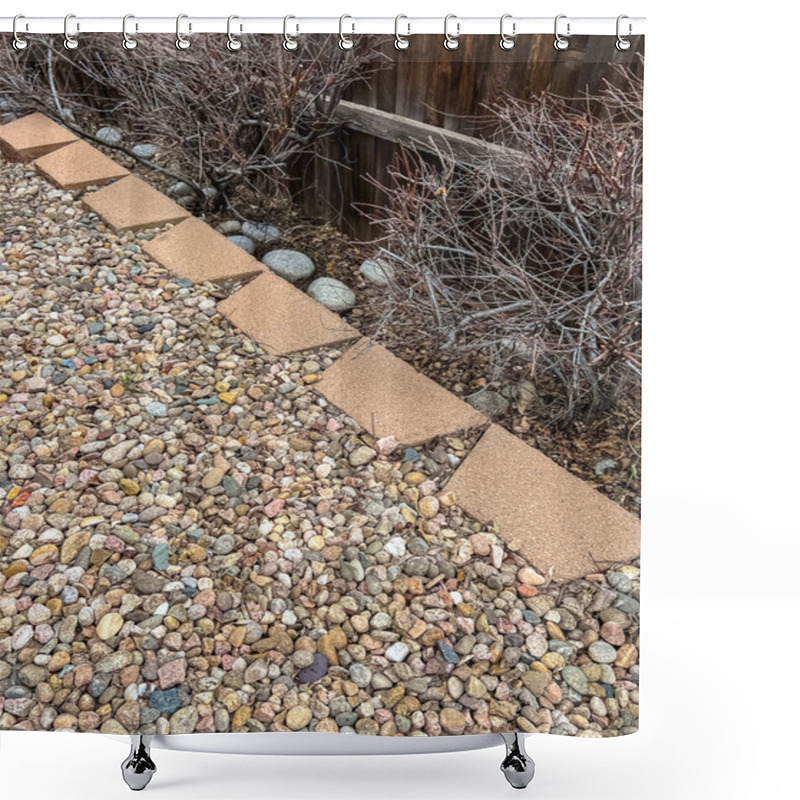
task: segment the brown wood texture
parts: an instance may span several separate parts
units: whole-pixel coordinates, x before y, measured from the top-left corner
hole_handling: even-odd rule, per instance
[[[332,222],[357,239],[370,239],[375,233],[353,206],[364,207],[380,203],[379,191],[369,182],[368,177],[381,178],[403,142],[422,140],[436,132],[412,123],[416,122],[441,129],[450,146],[481,147],[480,142],[471,143],[462,137],[488,138],[492,133],[480,119],[488,106],[508,95],[527,100],[545,91],[585,104],[587,96],[598,94],[606,80],[613,80],[612,63],[636,63],[644,50],[644,37],[632,37],[632,48],[622,53],[615,48],[615,36],[571,37],[568,50],[555,51],[552,35],[519,37],[516,47],[509,51],[500,50],[497,35],[465,35],[458,50],[446,51],[439,35],[411,36],[411,48],[398,53],[390,39],[378,48],[384,65],[367,80],[354,86],[337,112],[340,130],[317,145],[316,153],[298,164],[298,200],[306,214]],[[446,137],[448,131],[461,136]]]

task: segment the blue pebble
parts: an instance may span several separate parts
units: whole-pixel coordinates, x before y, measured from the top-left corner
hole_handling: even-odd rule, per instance
[[[552,652],[556,652],[562,655],[565,659],[569,659],[573,653],[573,648],[565,642],[558,640],[550,640],[548,644],[549,650]]]
[[[143,269],[142,267],[138,265],[134,265],[130,270],[130,274],[133,275],[138,275],[142,273]]]
[[[403,457],[403,462],[414,462],[418,461],[420,457],[418,452],[415,448],[409,447],[404,450]]]
[[[541,618],[532,611],[526,608],[523,612],[523,616],[526,621],[532,624],[538,624],[541,622]]]
[[[97,322],[90,322],[88,325],[88,330],[90,334],[97,334],[103,331],[105,326],[103,323]]]
[[[77,602],[79,595],[78,590],[73,586],[69,585],[64,587],[61,594],[61,599],[64,604],[69,605]]]
[[[441,654],[448,663],[456,664],[460,662],[460,657],[452,647],[452,646],[442,640],[438,645]]]
[[[169,549],[167,544],[163,543],[160,543],[155,545],[152,552],[152,558],[154,566],[159,570],[164,571],[169,567]]]
[[[155,323],[149,323],[139,326],[137,329],[138,333],[142,334],[151,331],[155,328]]]
[[[150,699],[150,706],[162,712],[172,714],[180,708],[180,700],[177,688],[173,688],[168,690],[153,690]]]
[[[155,417],[166,417],[168,414],[168,410],[165,404],[157,401],[151,401],[145,405],[145,411]]]
[[[75,369],[75,365],[73,360],[69,358],[63,359],[59,362],[62,367],[73,370]]]

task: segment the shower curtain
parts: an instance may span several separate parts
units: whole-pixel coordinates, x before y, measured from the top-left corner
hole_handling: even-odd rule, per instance
[[[642,36],[620,51],[613,36],[571,37],[563,50],[548,36],[520,36],[508,50],[493,36],[464,36],[449,50],[440,36],[382,37],[281,36],[196,36],[176,49],[174,36],[150,35],[124,50],[117,35],[81,34],[74,49],[53,36],[33,36],[24,50],[0,45],[0,730],[77,731],[121,734],[307,731],[414,737],[524,731],[596,738],[633,733],[638,725],[641,310]]]

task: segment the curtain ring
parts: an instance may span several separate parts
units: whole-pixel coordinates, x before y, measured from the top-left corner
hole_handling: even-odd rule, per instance
[[[340,35],[339,46],[341,50],[351,50],[354,46],[354,41],[350,35],[346,35],[343,31],[344,21],[347,19],[352,20],[352,16],[345,14],[340,17],[339,24],[339,37]],[[355,23],[351,23],[351,31],[354,32]]]
[[[445,37],[444,42],[444,47],[448,50],[456,50],[459,46],[458,37],[460,33],[460,23],[455,14],[449,14],[445,17],[444,24],[444,33]],[[452,19],[456,19],[456,31],[454,35],[449,32],[449,21]]]
[[[500,48],[507,51],[513,49],[515,45],[516,27],[516,23],[512,21],[511,33],[507,34],[505,31],[505,22],[508,18],[514,20],[511,14],[504,14],[500,20]]]
[[[570,23],[567,21],[566,28],[566,36],[561,35],[559,32],[559,20],[568,18],[564,14],[560,14],[555,17],[554,28],[555,39],[554,44],[555,49],[559,51],[566,50],[569,46],[569,40],[565,37],[570,35]]]
[[[67,14],[64,19],[64,47],[68,50],[75,50],[78,46],[78,42],[77,38],[69,33],[68,25],[70,19],[74,19],[77,15],[73,14]],[[79,23],[76,23],[76,33],[79,29]]]
[[[288,25],[290,20],[296,20],[296,16],[288,15],[284,18],[283,33],[284,40],[283,45],[284,49],[288,51],[293,51],[297,49],[298,43],[296,36],[288,32]],[[299,32],[299,24],[295,25],[296,32]]]
[[[395,40],[394,45],[397,50],[405,50],[409,48],[410,44],[408,37],[411,35],[410,27],[410,23],[407,23],[407,34],[404,36],[399,33],[399,23],[401,19],[409,19],[406,15],[402,14],[395,17]]]
[[[629,50],[631,46],[631,43],[629,39],[621,34],[621,26],[622,20],[626,20],[630,18],[626,15],[620,15],[617,19],[616,32],[617,38],[616,45],[616,49],[623,52]],[[628,21],[628,36],[632,35],[632,24]]]
[[[236,37],[232,31],[232,22],[240,18],[236,15],[232,15],[228,17],[227,24],[227,49],[232,52],[238,51],[242,46],[241,40]],[[242,31],[242,27],[240,24],[240,32]]]
[[[20,36],[18,32],[18,21],[27,18],[23,15],[19,14],[14,16],[13,20],[12,31],[13,38],[12,43],[13,48],[18,51],[24,50],[28,47],[29,43],[28,41]],[[28,31],[28,24],[25,22],[25,30]]]
[[[134,15],[128,14],[123,17],[122,28],[122,33],[123,37],[122,44],[123,48],[129,51],[134,49],[137,47],[138,43],[135,37],[128,33],[127,24],[129,19],[135,19]],[[134,23],[134,30],[138,32],[138,23]]]
[[[176,48],[179,50],[185,50],[189,48],[191,44],[190,40],[181,32],[181,20],[188,18],[188,14],[179,14],[176,19]],[[190,21],[189,26],[190,33],[192,27]]]

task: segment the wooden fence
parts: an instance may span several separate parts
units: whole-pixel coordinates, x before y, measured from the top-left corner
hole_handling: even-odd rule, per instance
[[[644,37],[634,37],[629,51],[617,51],[614,36],[571,37],[568,50],[555,51],[552,34],[521,38],[510,52],[499,49],[498,36],[476,35],[463,36],[459,48],[450,52],[442,46],[442,37],[427,35],[411,38],[411,49],[398,53],[390,40],[379,48],[386,65],[377,71],[369,82],[355,86],[337,111],[338,131],[317,145],[315,154],[299,163],[294,184],[298,202],[307,215],[332,222],[358,239],[368,239],[376,233],[354,207],[381,203],[378,189],[367,180],[369,176],[380,178],[396,153],[401,142],[421,141],[430,136],[442,136],[454,150],[486,147],[478,118],[484,107],[508,94],[525,100],[545,91],[582,102],[587,95],[599,93],[605,79],[612,79],[611,62],[634,64],[641,69],[639,55],[644,53]]]

